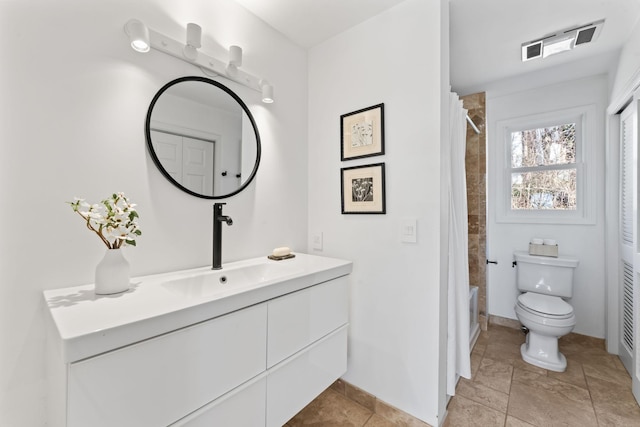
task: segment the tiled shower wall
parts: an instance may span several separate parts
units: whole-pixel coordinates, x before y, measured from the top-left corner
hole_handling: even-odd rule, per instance
[[[480,132],[479,134],[467,123],[466,155],[465,160],[467,184],[469,264],[469,272],[470,284],[478,287],[478,303],[479,321],[482,331],[487,329],[488,320],[486,304],[486,220],[486,113],[485,92],[462,96],[464,108],[468,110],[468,114]]]

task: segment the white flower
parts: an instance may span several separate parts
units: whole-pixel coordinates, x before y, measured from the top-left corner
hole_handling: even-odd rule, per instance
[[[123,192],[118,193],[114,193],[111,197],[104,200],[99,204],[89,204],[82,199],[75,197],[73,202],[69,202],[73,210],[79,214],[86,222],[87,227],[98,235],[105,245],[110,249],[117,249],[124,245],[136,245],[135,239],[142,234],[137,222],[138,216],[137,212],[134,208],[136,205],[129,202]],[[80,206],[86,210],[79,210]]]

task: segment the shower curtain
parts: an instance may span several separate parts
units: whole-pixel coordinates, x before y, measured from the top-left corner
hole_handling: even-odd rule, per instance
[[[448,340],[447,373],[447,395],[454,396],[457,377],[471,378],[469,337],[470,333],[468,253],[468,225],[465,162],[466,142],[466,112],[462,102],[455,93],[450,93],[450,152],[449,183],[449,228],[448,232],[449,244],[448,297]]]

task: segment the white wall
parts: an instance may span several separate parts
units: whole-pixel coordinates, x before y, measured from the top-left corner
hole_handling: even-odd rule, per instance
[[[133,16],[176,39],[182,39],[187,22],[196,22],[203,27],[203,50],[224,59],[226,47],[234,43],[244,47],[244,68],[273,82],[278,102],[264,107],[257,92],[220,80],[243,98],[255,116],[263,141],[263,157],[256,181],[244,192],[227,200],[225,212],[234,218],[234,225],[223,230],[223,262],[270,253],[273,247],[287,245],[297,250],[306,249],[307,211],[307,151],[305,140],[307,129],[306,54],[231,0],[164,0],[88,2],[81,0],[0,1],[0,48],[3,65],[0,69],[0,129],[2,153],[0,157],[0,219],[3,225],[0,265],[0,426],[44,426],[45,371],[43,290],[93,282],[94,269],[105,249],[64,202],[78,195],[95,202],[115,191],[123,191],[138,205],[142,232],[138,247],[125,249],[135,275],[206,265],[211,262],[212,201],[195,198],[180,192],[159,174],[145,148],[144,125],[147,108],[157,90],[174,77],[203,74],[198,69],[154,50],[145,55],[132,51],[122,27]]]
[[[630,94],[637,86],[640,82],[640,20],[628,40],[623,47],[619,58],[611,92],[611,100],[616,105],[614,113],[628,100]]]
[[[490,314],[515,319],[514,306],[518,293],[515,283],[515,270],[511,265],[514,250],[528,250],[528,243],[532,237],[546,237],[557,239],[560,253],[577,257],[581,262],[574,275],[574,296],[571,301],[576,314],[577,322],[574,332],[601,338],[605,335],[605,266],[604,262],[605,222],[604,208],[605,114],[608,84],[606,76],[596,76],[518,92],[487,91],[488,144],[488,222],[487,257],[499,261],[498,265],[489,266],[488,285],[488,308]],[[492,160],[502,155],[503,142],[496,124],[500,121],[592,104],[596,105],[596,133],[589,136],[596,145],[595,160],[588,171],[595,174],[596,212],[596,224],[592,225],[510,224],[496,222],[496,182],[503,175],[492,166]]]
[[[448,68],[443,73],[442,49],[448,49],[448,44],[441,45],[441,32],[448,32],[448,20],[440,21],[447,4],[428,0],[407,0],[399,5],[309,50],[309,252],[353,260],[349,341],[349,365],[346,380],[383,400],[433,425],[437,425],[439,368],[445,370],[439,359],[439,328],[447,326],[440,324],[440,288],[441,132],[443,87],[448,91]],[[340,167],[385,162],[387,215],[341,215]],[[384,156],[340,162],[340,115],[373,105],[385,103],[386,151]],[[400,225],[403,218],[417,218],[418,243],[400,243]],[[323,252],[313,251],[311,234],[323,232],[324,248]]]

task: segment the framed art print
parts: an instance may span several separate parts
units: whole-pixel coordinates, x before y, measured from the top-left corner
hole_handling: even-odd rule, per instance
[[[342,214],[386,214],[385,191],[385,164],[382,163],[367,165],[341,168],[341,182]]]
[[[384,104],[383,103],[342,115],[341,116],[341,159],[342,161],[384,154]]]

